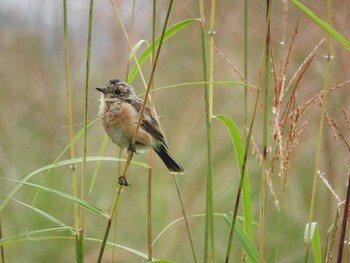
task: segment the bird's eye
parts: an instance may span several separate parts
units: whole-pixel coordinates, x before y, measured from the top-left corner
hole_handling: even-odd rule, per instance
[[[120,89],[116,89],[114,92],[115,95],[120,95],[121,94],[121,90]]]

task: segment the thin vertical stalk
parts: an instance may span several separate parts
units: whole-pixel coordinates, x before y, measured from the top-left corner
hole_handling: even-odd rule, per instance
[[[148,261],[152,261],[152,248],[153,244],[152,239],[152,220],[151,216],[152,208],[151,204],[152,190],[152,151],[149,151],[148,172],[148,184],[147,201],[148,207],[147,205],[148,225]],[[193,241],[192,235],[189,224],[180,188],[177,179],[176,175],[171,175],[173,176],[182,211],[190,243],[192,253],[194,261],[196,263],[197,259]],[[156,32],[155,28],[156,22],[156,0],[153,0],[153,8],[152,39],[152,43],[155,43],[155,38]],[[151,101],[150,97],[150,103],[152,110],[157,119],[157,115],[154,108],[154,97]],[[155,60],[155,45],[152,45],[152,64]],[[151,92],[154,87],[154,77],[152,83],[150,83],[151,87]]]
[[[113,222],[113,226],[112,233],[113,233],[112,238],[112,242],[115,243],[116,243],[116,238],[117,234],[116,229],[117,231],[117,217],[113,217],[112,224]],[[112,246],[111,259],[111,263],[115,262],[116,251],[116,247],[114,246]],[[118,176],[121,172],[122,166],[121,167],[121,162],[118,162],[117,170],[117,174]],[[122,156],[122,152],[121,148],[118,152],[118,157],[120,160]]]
[[[105,248],[107,241],[108,236],[110,231],[110,226],[111,228],[112,221],[118,219],[116,211],[117,213],[116,207],[119,201],[120,194],[123,186],[119,185],[117,192],[114,199],[112,208],[108,219],[107,224],[103,238],[97,261],[99,263],[103,262],[102,261],[103,256]]]
[[[212,179],[212,154],[211,152],[212,140],[211,117],[212,97],[210,97],[211,92],[208,83],[208,70],[206,48],[205,23],[204,7],[203,0],[199,0],[201,34],[202,59],[203,69],[203,78],[205,83],[204,86],[205,111],[206,117],[207,148],[207,177],[206,200],[205,229],[204,248],[204,253],[203,262],[213,262],[214,258],[214,239],[213,208]]]
[[[131,42],[133,38],[134,21],[135,13],[135,0],[132,0],[132,7],[130,21],[130,32],[129,30],[130,42]],[[112,221],[113,225],[112,234],[113,232],[112,238],[112,242],[115,243],[116,243],[116,239],[117,233],[116,234],[117,224],[117,217],[111,217],[115,220]],[[130,64],[130,60],[128,58],[125,75],[125,78],[126,80],[129,73]],[[115,254],[116,248],[117,247],[113,246],[112,247],[111,263],[115,262],[114,257],[115,259]],[[118,162],[117,171],[117,176],[118,178],[121,173],[121,171],[122,167],[121,162]],[[122,154],[122,149],[119,149],[118,151],[118,155],[119,159],[121,158]],[[129,53],[132,48],[133,47],[129,46]]]
[[[153,152],[149,151],[148,174],[147,189],[147,236],[148,256],[148,262],[151,262],[152,260],[153,249],[152,248],[152,168],[151,164],[152,162],[152,153]]]
[[[259,216],[260,220],[259,227],[259,262],[261,263],[263,262],[264,248],[264,228],[265,206],[267,178],[267,168],[268,136],[269,107],[270,80],[270,65],[269,61],[270,43],[270,19],[269,12],[270,14],[272,0],[267,0],[266,12],[267,34],[265,46],[265,65],[264,88],[264,105],[263,128],[263,155],[261,171],[260,199],[260,209]]]
[[[212,0],[210,21],[209,34],[209,83],[210,81],[208,88],[209,94],[208,94],[210,99],[209,102],[209,111],[210,123],[212,119],[213,107],[213,91],[214,71],[214,50],[215,46],[214,42],[215,28],[215,16],[216,0]]]
[[[350,173],[348,176],[347,193],[345,202],[344,207],[343,219],[341,233],[339,244],[338,255],[337,259],[337,263],[341,263],[342,261],[343,252],[344,248],[344,243],[346,242],[345,238],[347,225],[349,212],[350,194]]]
[[[138,122],[137,122],[133,137],[131,141],[132,144],[135,144],[136,139],[139,127],[141,123],[141,118],[145,109],[148,96],[149,96],[150,89],[153,79],[159,56],[160,52],[163,42],[167,24],[169,19],[171,8],[172,8],[173,0],[170,1],[166,16],[161,35],[159,46],[155,57],[146,91],[144,97],[143,103],[140,110]],[[123,185],[120,184],[118,187],[117,193],[115,197],[107,224],[104,236],[102,242],[98,258],[98,263],[102,262],[102,259],[104,251],[108,236],[110,231],[111,223],[114,217],[117,218],[117,206],[119,202],[119,197],[123,189]],[[124,33],[127,39],[137,66],[139,67],[135,53],[133,52],[131,44],[126,32],[125,28],[122,23],[119,13],[115,7],[114,2],[111,0],[114,10],[122,27]],[[126,178],[126,172],[130,164],[132,157],[132,152],[128,149],[128,154],[126,162],[124,166],[122,176]]]
[[[88,195],[91,196],[93,190],[94,184],[95,186],[96,177],[97,177],[101,162],[103,162],[100,160],[98,161],[97,161],[96,165],[92,178],[90,185],[89,192],[88,190]],[[107,134],[106,133],[103,139],[102,144],[100,148],[99,155],[97,156],[103,156],[107,143],[109,138]],[[119,155],[119,159],[121,159],[120,157]],[[120,163],[119,161],[118,163]]]
[[[87,135],[88,113],[88,90],[89,86],[90,64],[91,47],[92,29],[93,7],[93,0],[90,0],[89,12],[88,29],[87,52],[86,68],[85,91],[84,113],[83,126],[84,134],[83,138],[82,165],[82,170],[81,187],[80,197],[83,201],[85,197],[86,168],[86,164],[87,142]],[[84,260],[84,231],[85,215],[85,211],[83,207],[81,207],[80,212],[80,223],[79,230],[80,234],[79,236],[80,240],[79,245],[80,249],[79,250],[79,257],[82,263]]]
[[[147,235],[148,257],[148,261],[151,262],[152,260],[153,249],[152,248],[152,151],[149,151],[148,166],[148,171],[147,192]],[[153,0],[152,21],[152,43],[155,43],[156,25],[156,0]],[[152,45],[152,64],[154,63],[155,55],[155,45]],[[153,110],[154,106],[154,97],[151,101],[151,107]],[[151,91],[154,87],[154,81],[152,81],[151,86]]]
[[[248,83],[248,0],[245,0],[244,3],[244,78],[246,83]],[[248,85],[244,86],[244,139],[245,141],[247,137],[248,117]],[[253,239],[252,226],[251,222],[245,222],[244,226],[247,234],[249,238]],[[250,261],[248,258],[247,262],[249,263]],[[246,216],[246,211],[244,211],[244,212]],[[244,194],[243,196],[243,201],[244,199]]]
[[[2,245],[0,247],[1,252],[0,250],[1,254],[1,263],[5,263],[5,258],[4,249]],[[2,229],[1,216],[0,219],[0,240],[3,238]]]
[[[190,244],[194,263],[198,263],[197,258],[194,246],[194,244],[191,231],[190,228],[187,215],[182,197],[181,191],[178,183],[177,176],[175,175],[173,175],[173,177],[176,188],[180,203],[182,209],[183,217],[184,218],[186,227],[189,237]]]
[[[130,40],[134,39],[133,38],[134,19],[135,15],[135,0],[132,0],[132,8],[130,22],[130,31],[129,36],[130,34]],[[130,61],[130,59],[128,59],[127,64],[126,71],[125,80],[127,80],[127,77],[129,73]],[[131,47],[129,47],[129,50],[133,48]]]
[[[340,218],[340,207],[338,206],[336,210],[336,212],[333,223],[332,222],[333,228],[332,226],[332,231],[327,234],[326,245],[325,250],[325,254],[324,258],[325,258],[324,262],[327,263],[331,263],[333,259],[333,252],[335,244],[336,237],[338,230],[338,222]]]
[[[331,39],[329,35],[327,35],[327,57],[325,73],[324,85],[322,103],[321,114],[320,119],[318,136],[315,161],[313,175],[312,192],[311,197],[308,230],[307,239],[306,243],[305,262],[308,262],[308,257],[309,249],[311,242],[311,224],[313,220],[315,204],[317,188],[317,183],[319,167],[323,137],[323,133],[327,96],[329,85],[330,70],[331,52]],[[331,0],[328,0],[328,8],[327,16],[328,24],[331,25]]]
[[[209,262],[214,262],[215,258],[215,250],[214,243],[215,245],[214,232],[214,219],[213,196],[212,168],[212,127],[213,99],[213,92],[214,70],[214,52],[215,44],[214,46],[215,24],[215,15],[216,1],[212,0],[211,10],[211,14],[209,30],[209,83],[208,88],[205,92],[206,109],[207,134],[208,134],[207,140],[208,154],[208,163],[210,163],[210,167],[208,164],[207,191],[206,190],[208,203],[207,208],[207,212],[209,215],[209,223],[210,243],[210,247]]]
[[[254,126],[256,114],[258,106],[259,99],[261,91],[260,83],[262,72],[263,63],[266,51],[266,47],[268,32],[268,23],[266,23],[265,28],[265,32],[262,50],[261,53],[259,67],[257,76],[256,91],[256,95],[254,101],[252,116],[248,131],[247,138],[246,138],[244,154],[243,163],[241,169],[241,177],[240,179],[236,197],[233,213],[232,223],[230,231],[225,260],[225,263],[229,262],[230,255],[233,239],[233,235],[235,227],[235,224],[237,220],[239,204],[240,200],[242,187],[246,169],[248,154],[250,148],[252,131]],[[267,21],[269,21],[270,13],[270,7],[267,18]]]
[[[73,125],[72,101],[71,96],[70,75],[69,52],[68,37],[67,14],[67,1],[63,0],[63,11],[64,23],[63,27],[64,31],[64,44],[65,62],[66,84],[66,91],[67,109],[68,123],[69,137],[69,141],[72,141],[74,136]],[[73,205],[74,218],[75,234],[76,242],[79,238],[79,217],[78,206],[75,202]],[[75,165],[71,165],[72,173],[71,181],[72,187],[72,192],[74,197],[78,197],[77,188],[77,179]],[[75,158],[75,148],[73,142],[70,147],[70,158],[73,159]],[[77,255],[77,261],[78,259],[78,253]],[[78,252],[78,248],[77,249]]]
[[[247,84],[248,82],[248,0],[245,0],[244,3],[244,77]],[[248,86],[245,86],[244,89],[244,128],[244,139],[246,139],[246,133],[247,135],[246,129],[248,126]]]

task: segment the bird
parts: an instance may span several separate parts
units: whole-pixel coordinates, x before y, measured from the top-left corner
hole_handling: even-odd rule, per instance
[[[105,87],[97,87],[96,90],[102,93],[101,96],[98,115],[101,121],[105,131],[111,140],[123,150],[129,150],[135,153],[141,153],[148,149],[152,148],[157,154],[171,173],[172,174],[183,174],[186,172],[181,165],[177,163],[170,153],[169,149],[159,124],[152,112],[150,108],[146,105],[142,116],[139,129],[137,134],[135,143],[132,145],[132,140],[137,124],[143,102],[143,100],[138,98],[132,86],[126,82],[118,79],[112,79],[106,83]]]

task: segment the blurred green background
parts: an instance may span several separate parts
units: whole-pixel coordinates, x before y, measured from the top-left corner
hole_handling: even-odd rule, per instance
[[[64,55],[62,1],[46,1],[2,0],[0,4],[0,76],[1,84],[0,107],[0,171],[3,178],[21,179],[31,172],[54,161],[68,143]],[[279,242],[279,262],[301,262],[304,254],[303,232],[308,219],[317,136],[321,109],[318,103],[313,103],[302,117],[307,124],[293,153],[286,191],[280,192],[277,174],[272,175],[280,203],[279,213],[270,194],[267,199],[265,256],[268,263],[274,259],[276,242]],[[206,142],[203,86],[197,85],[167,89],[154,93],[156,107],[172,154],[188,173],[178,178],[188,215],[205,213],[206,157]],[[115,17],[109,1],[95,1],[93,21],[88,119],[93,121],[97,116],[100,95],[94,88],[114,78],[125,79],[127,61],[129,55],[127,42]],[[199,24],[195,22],[164,43],[155,77],[155,86],[160,87],[180,83],[203,80]],[[241,81],[228,60],[243,74],[243,2],[231,1],[217,1],[215,45],[222,56],[215,54],[214,78],[218,81]],[[117,243],[142,251],[147,252],[146,209],[147,170],[133,165],[128,173],[132,186],[123,191],[119,206]],[[86,50],[89,1],[68,1],[68,26],[74,129],[76,133],[82,128],[84,101]],[[237,189],[238,177],[233,147],[226,130],[221,123],[213,119],[214,210],[218,213],[224,213],[232,210]],[[167,225],[182,215],[173,181],[159,158],[155,156],[153,164],[153,230],[155,236]],[[20,243],[4,247],[7,262],[75,262],[74,240],[52,240]],[[288,81],[308,55],[326,34],[289,3],[286,22],[285,49],[289,46],[298,17],[300,23],[287,70]],[[349,168],[349,152],[345,146],[341,152],[330,126],[326,124],[320,169],[340,199],[344,199]],[[248,82],[255,85],[263,38],[266,4],[262,1],[249,1],[249,25]],[[177,262],[191,262],[191,253],[183,220],[169,229],[154,246],[154,257],[168,259]],[[11,201],[1,215],[3,237],[29,230],[55,226],[26,208]],[[214,114],[225,114],[234,120],[244,134],[243,86],[214,85]],[[297,102],[302,105],[324,88],[324,81],[326,45],[322,44],[316,53],[316,57],[302,79]],[[92,194],[87,200],[106,210],[110,210],[117,183],[117,163],[103,162]],[[319,179],[315,219],[320,225],[321,241],[325,244],[326,234],[333,221],[338,202]],[[342,111],[349,113],[349,84],[328,95],[327,111],[334,120],[345,139],[349,140],[349,125]],[[59,197],[40,191],[35,206],[73,226],[72,203]],[[151,42],[152,1],[136,1],[132,43],[145,39]],[[350,54],[333,40],[330,88],[349,80]],[[271,17],[271,39],[275,60],[279,61],[283,38],[283,3],[277,0],[273,5]],[[346,1],[334,1],[332,25],[349,40],[350,8]],[[257,159],[253,153],[249,158],[248,167],[251,184],[254,217],[257,222],[259,215],[260,167]],[[44,185],[71,194],[71,174],[68,166],[52,170]],[[197,1],[175,1],[168,26],[182,20],[199,16]],[[215,228],[217,262],[222,262],[225,254],[229,229],[221,217],[216,217]],[[88,131],[87,156],[97,156],[104,136],[102,125],[97,121]],[[102,238],[106,220],[87,212],[86,236]],[[204,217],[190,219],[196,249],[200,257],[203,253]],[[118,1],[118,7],[127,29],[130,30],[131,1]],[[36,190],[29,187],[22,187],[14,197],[28,204],[32,203]],[[168,2],[158,1],[157,6],[157,35],[160,34]],[[262,108],[259,108],[253,136],[261,152]],[[326,2],[304,1],[321,18],[326,20]],[[95,262],[99,245],[86,241],[86,262]],[[118,249],[118,262],[134,262],[140,258]],[[6,195],[15,186],[14,182],[1,180],[0,193]],[[117,156],[117,147],[109,141],[104,156]],[[235,240],[233,262],[238,262],[241,255],[239,243]],[[137,93],[143,93],[144,89],[139,77],[132,83]],[[96,164],[90,161],[87,172],[89,185]],[[208,27],[210,15],[210,2],[206,1],[205,9]],[[76,144],[77,157],[81,157],[82,143],[82,138]],[[31,180],[36,183],[42,183],[45,174],[40,174]],[[147,162],[147,155],[138,155],[133,158],[137,161]],[[249,116],[252,109],[253,94],[249,92]],[[146,62],[144,74],[148,77],[149,67]],[[77,170],[80,177],[82,167],[78,164]],[[70,159],[68,151],[62,159]],[[111,255],[107,249],[106,260]],[[280,230],[275,229],[280,222]]]

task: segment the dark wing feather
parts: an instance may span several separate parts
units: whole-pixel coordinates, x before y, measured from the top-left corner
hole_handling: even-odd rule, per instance
[[[159,123],[153,115],[149,107],[146,104],[145,111],[144,109],[142,120],[140,126],[146,131],[151,134],[151,136],[155,138],[157,140],[163,143],[166,148],[168,148],[163,135],[161,131]],[[138,113],[141,111],[142,104],[142,100],[138,99],[140,100],[130,100],[126,102],[130,103],[136,109]]]

